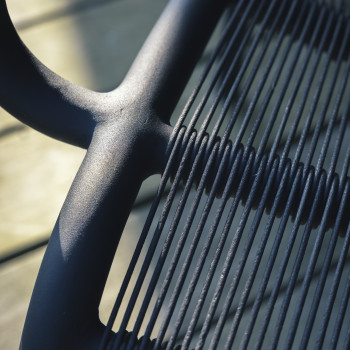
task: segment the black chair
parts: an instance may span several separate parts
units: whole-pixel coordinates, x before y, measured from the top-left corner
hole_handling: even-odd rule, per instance
[[[122,84],[110,93],[96,93],[71,84],[47,69],[21,43],[10,21],[4,0],[0,6],[1,47],[0,64],[1,75],[0,100],[2,106],[20,120],[52,137],[89,149],[67,197],[51,237],[35,286],[22,336],[21,349],[189,349],[350,348],[350,314],[347,310],[350,292],[349,255],[349,172],[350,42],[349,4],[343,1],[299,0],[245,1],[171,0],[147,40]],[[99,321],[98,308],[111,265],[127,219],[142,181],[154,173],[162,173],[162,178],[108,322],[105,326]],[[200,62],[206,61],[199,79],[179,117],[172,113],[217,23],[220,27],[214,47],[210,46]],[[114,326],[116,317],[123,319]]]

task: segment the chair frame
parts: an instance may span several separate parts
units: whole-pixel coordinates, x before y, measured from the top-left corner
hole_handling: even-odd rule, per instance
[[[86,155],[69,192],[52,233],[37,279],[31,300],[20,345],[20,349],[96,349],[104,328],[98,317],[98,309],[111,264],[121,235],[142,181],[151,175],[161,172],[165,163],[172,128],[169,124],[170,116],[203,49],[225,5],[225,1],[197,0],[173,0],[169,2],[134,62],[124,80],[116,89],[108,93],[97,93],[68,82],[47,68],[22,43],[12,23],[4,0],[0,4],[0,43],[2,50],[0,61],[0,73],[3,82],[0,86],[0,103],[4,109],[29,126],[51,137],[87,149]]]
[[[267,208],[271,213],[260,243],[250,278],[254,278],[275,217],[282,216],[282,222],[275,241],[281,240],[285,225],[291,215],[295,220],[277,283],[273,287],[273,299],[277,295],[297,232],[302,224],[306,225],[280,316],[283,324],[312,227],[320,227],[305,279],[311,280],[321,243],[327,229],[334,226],[331,238],[332,246],[322,269],[324,283],[338,235],[344,233],[347,225],[344,249],[340,265],[344,264],[350,233],[347,215],[350,187],[346,164],[340,181],[333,167],[329,174],[322,168],[324,159],[315,168],[309,163],[304,167],[299,158],[292,163],[288,156],[282,157],[272,150],[268,155],[264,153],[266,143],[256,153],[250,142],[247,147],[241,145],[239,140],[229,141],[228,131],[221,140],[217,134],[207,136],[203,128],[196,133],[192,124],[185,132],[178,123],[174,128],[170,124],[170,117],[218,21],[228,4],[228,0],[170,0],[123,81],[116,89],[107,93],[97,93],[68,82],[51,71],[35,58],[20,40],[12,23],[4,0],[0,4],[0,42],[3,52],[0,58],[0,73],[6,83],[0,85],[0,103],[3,108],[28,125],[49,136],[86,149],[87,153],[72,185],[52,233],[38,276],[30,304],[20,346],[21,349],[105,349],[111,337],[119,349],[123,335],[120,331],[115,338],[110,322],[105,327],[99,320],[98,309],[112,262],[130,212],[143,181],[152,174],[167,172],[177,141],[184,159],[194,159],[193,169],[200,163],[199,151],[207,157],[197,193],[209,188],[208,203],[209,208],[218,194],[222,195],[220,209],[209,231],[214,234],[228,198],[237,191],[234,213],[242,197],[247,205],[231,245],[235,250],[235,240],[240,240],[251,208],[257,209],[254,223],[250,228],[244,253],[236,271],[237,276],[242,273],[263,212]],[[243,292],[230,335],[233,340],[253,282],[249,279]],[[300,50],[304,39],[311,42],[309,52],[316,46],[320,55],[327,38],[325,34],[319,40],[315,32],[309,39],[306,30],[289,34],[303,37],[299,44]],[[177,159],[180,165],[173,183],[179,182],[184,172],[187,177],[184,193],[193,185],[196,170],[184,168],[189,165]],[[287,347],[292,344],[309,285],[305,282],[303,289],[304,296],[300,300],[287,341]],[[292,1],[279,6],[277,1],[273,1],[264,15],[264,21],[287,8]],[[276,16],[271,34],[281,26],[280,43],[289,26]],[[310,29],[313,15],[320,4],[315,1],[302,6],[306,14],[309,4],[314,12],[308,14]],[[201,293],[206,296],[214,271],[206,281]],[[293,21],[297,4],[293,4],[287,21]],[[198,301],[198,311],[193,317],[193,325],[197,323],[202,303]],[[133,350],[137,335],[133,334],[127,348]],[[227,298],[223,313],[229,312],[231,301]],[[258,12],[264,9],[262,3],[253,15],[259,19]],[[342,129],[346,128],[346,113],[343,112]],[[261,288],[265,288],[269,277],[264,276]],[[279,332],[275,332],[274,345],[279,342]],[[148,339],[144,337],[141,346],[145,350]],[[225,260],[225,265],[235,255],[230,253]],[[221,313],[219,321],[222,325],[226,316]],[[189,154],[193,143],[197,154]],[[238,282],[232,281],[232,290],[236,290]],[[211,161],[215,166],[215,174],[211,173]],[[141,276],[138,287],[137,294],[144,280]],[[345,292],[344,303],[346,309],[348,297]],[[181,131],[187,142],[181,143]],[[217,292],[223,290],[219,280]],[[307,344],[311,330],[303,341]],[[339,33],[345,19],[337,27]],[[212,300],[211,307],[216,308],[216,301]],[[197,229],[194,236],[200,235],[201,229]],[[225,238],[217,244],[223,247]],[[209,327],[209,320],[201,332]],[[259,289],[260,298],[265,290]],[[272,67],[272,59],[266,71]],[[157,283],[157,275],[151,288]],[[234,177],[239,178],[234,186]],[[337,46],[333,39],[332,48]],[[275,86],[272,82],[271,95]],[[335,113],[331,123],[335,123]]]

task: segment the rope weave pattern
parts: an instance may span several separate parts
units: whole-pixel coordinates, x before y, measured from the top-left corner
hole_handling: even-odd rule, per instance
[[[169,160],[109,320],[101,349],[192,349],[246,349],[337,348],[348,349],[350,345],[348,302],[350,293],[349,247],[350,235],[350,181],[349,177],[350,147],[349,111],[350,107],[350,63],[349,52],[350,42],[349,5],[344,1],[240,1],[233,2],[220,39],[175,126],[169,146]],[[110,332],[123,302],[128,305],[114,337]],[[130,298],[123,301],[133,273],[137,276]],[[166,185],[171,182],[170,191],[163,200]],[[137,299],[142,300],[140,309],[135,307]],[[136,315],[134,323],[130,321],[132,315]],[[125,329],[132,331],[125,337]]]

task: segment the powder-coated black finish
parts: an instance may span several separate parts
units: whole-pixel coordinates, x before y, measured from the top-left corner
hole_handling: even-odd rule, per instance
[[[110,266],[123,228],[142,181],[150,175],[161,171],[164,166],[166,150],[170,133],[169,118],[222,10],[224,1],[182,0],[170,1],[136,59],[122,84],[109,93],[97,93],[72,84],[49,70],[32,55],[20,40],[11,22],[6,7],[5,0],[0,1],[0,74],[2,82],[0,88],[0,99],[2,107],[28,125],[52,137],[88,149],[87,153],[69,193],[53,231],[36,283],[22,336],[21,349],[96,349],[103,328],[98,317],[98,307]]]
[[[49,135],[89,149],[65,202],[51,238],[38,278],[29,310],[21,344],[22,349],[173,349],[181,345],[181,349],[314,348],[350,348],[350,337],[348,305],[349,300],[350,188],[349,168],[350,164],[349,122],[350,102],[350,5],[343,1],[233,0],[223,33],[173,130],[169,125],[169,119],[190,74],[224,8],[224,1],[171,0],[122,84],[111,93],[99,94],[75,86],[50,72],[33,58],[20,42],[10,22],[4,2],[1,6],[1,41],[5,49],[0,72],[11,84],[0,87],[0,103],[18,118]],[[162,179],[107,324],[103,327],[98,318],[98,307],[111,262],[132,204],[143,178],[162,171]],[[122,316],[116,334],[111,331],[117,315]],[[171,179],[171,189],[160,206],[165,187]],[[130,296],[125,292],[131,286]]]

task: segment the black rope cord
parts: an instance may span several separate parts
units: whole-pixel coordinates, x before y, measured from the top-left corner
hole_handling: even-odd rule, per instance
[[[319,1],[315,0],[279,1],[238,0],[233,3],[220,39],[174,128],[168,150],[169,160],[106,328],[100,349],[251,349],[334,348],[348,349],[350,342],[348,302],[350,293],[349,245],[350,241],[350,127],[349,123],[350,101],[350,27],[349,18],[350,4],[346,1]],[[127,305],[115,335],[112,329],[122,305]],[[136,280],[129,297],[127,290],[135,273]],[[170,181],[172,187],[164,200],[164,190]],[[141,306],[136,306],[136,300],[142,295]],[[140,271],[134,272],[137,263],[141,266]],[[136,314],[135,321],[131,321],[132,314]]]

